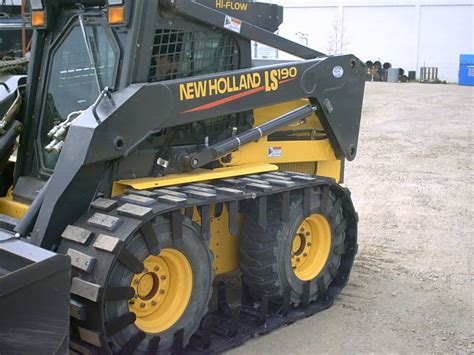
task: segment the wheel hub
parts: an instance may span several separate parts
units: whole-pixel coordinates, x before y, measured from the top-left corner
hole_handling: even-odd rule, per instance
[[[298,228],[292,243],[291,258],[292,267],[296,276],[301,280],[306,281],[311,280],[317,276],[323,269],[330,255],[331,241],[331,228],[326,218],[322,215],[318,214],[314,214],[304,220]]]
[[[137,317],[135,324],[142,330],[148,333],[159,333],[173,326],[182,316],[188,304],[191,297],[193,277],[190,264],[186,257],[179,251],[175,249],[163,249],[159,256],[150,256],[144,260],[145,269],[142,273],[133,275],[131,283],[131,287],[135,290],[135,297],[129,301],[129,308]]]
[[[148,301],[155,296],[158,290],[160,285],[159,280],[159,275],[154,273],[148,272],[141,277],[138,281],[138,285],[136,290],[138,298],[144,301]]]

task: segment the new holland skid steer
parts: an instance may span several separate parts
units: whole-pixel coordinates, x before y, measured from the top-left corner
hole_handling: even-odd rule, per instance
[[[356,157],[366,68],[354,55],[328,56],[275,35],[283,20],[283,7],[250,1],[193,0],[30,0],[33,40],[28,76],[2,76],[0,86],[0,353],[68,353],[110,353],[137,354],[218,352],[329,307],[347,282],[357,249],[357,218],[348,189],[342,186],[345,161],[351,161]],[[264,66],[251,66],[251,40],[294,55],[302,60]]]

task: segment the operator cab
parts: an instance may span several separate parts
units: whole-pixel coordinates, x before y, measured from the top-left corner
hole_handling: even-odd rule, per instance
[[[52,129],[66,122],[70,122],[93,104],[103,89],[107,88],[114,88],[117,75],[120,54],[118,45],[111,31],[98,16],[79,15],[71,18],[64,30],[57,38],[52,45],[51,63],[49,69],[49,79],[46,85],[40,123],[41,133],[39,142],[41,165],[45,171],[52,171],[58,159],[63,141],[53,136]]]
[[[75,119],[96,102],[101,93],[120,90],[134,83],[161,82],[251,67],[250,42],[229,34],[183,19],[169,11],[157,0],[146,1],[145,5],[130,0],[116,1],[32,1],[32,21],[39,44],[32,53],[32,62],[36,64],[32,71],[32,78],[37,84],[30,89],[30,97],[36,97],[35,105],[30,105],[26,117],[31,120],[36,120],[37,124],[26,126],[37,127],[23,134],[22,143],[31,146],[26,151],[35,153],[21,154],[16,176],[34,176],[44,180],[52,174],[60,155],[68,128]],[[218,117],[173,129],[157,131],[155,137],[142,144],[140,158],[146,157],[150,164],[137,166],[134,157],[122,160],[115,169],[114,179],[119,179],[171,173],[175,171],[172,165],[156,166],[156,160],[171,161],[180,149],[195,150],[198,146],[220,141],[251,127],[253,123],[250,112],[230,116]],[[137,10],[143,6],[147,8],[146,15]],[[213,2],[202,0],[202,2],[214,6]],[[160,114],[151,111],[150,115]]]

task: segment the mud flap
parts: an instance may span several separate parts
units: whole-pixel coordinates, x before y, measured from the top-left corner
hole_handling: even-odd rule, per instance
[[[67,354],[69,345],[69,307],[70,277],[70,257],[53,253],[20,240],[0,229],[0,354],[22,353]]]

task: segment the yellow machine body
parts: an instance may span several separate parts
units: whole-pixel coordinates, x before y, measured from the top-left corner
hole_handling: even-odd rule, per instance
[[[258,141],[244,146],[237,151],[233,152],[230,163],[223,163],[224,167],[212,170],[198,169],[190,173],[176,174],[163,177],[154,177],[116,181],[112,189],[114,197],[124,193],[125,189],[146,190],[199,182],[207,182],[220,179],[280,170],[292,171],[330,177],[340,183],[341,177],[341,161],[336,158],[334,151],[328,139],[320,140],[285,141],[268,141],[267,136]],[[230,235],[228,225],[228,212],[225,207],[219,217],[211,217],[211,233],[210,248],[214,255],[214,270],[217,275],[239,269],[238,247],[239,243],[238,236]],[[295,109],[306,103],[305,99],[262,108],[255,110],[255,124],[259,125],[273,118]],[[11,193],[0,199],[0,213],[19,219],[25,214],[29,206],[13,200]],[[297,129],[320,129],[321,127],[318,117],[314,115],[298,125]],[[199,214],[195,211],[193,219],[196,223],[201,224]],[[239,215],[239,234],[243,219]],[[289,126],[284,129],[290,130],[296,127]]]

